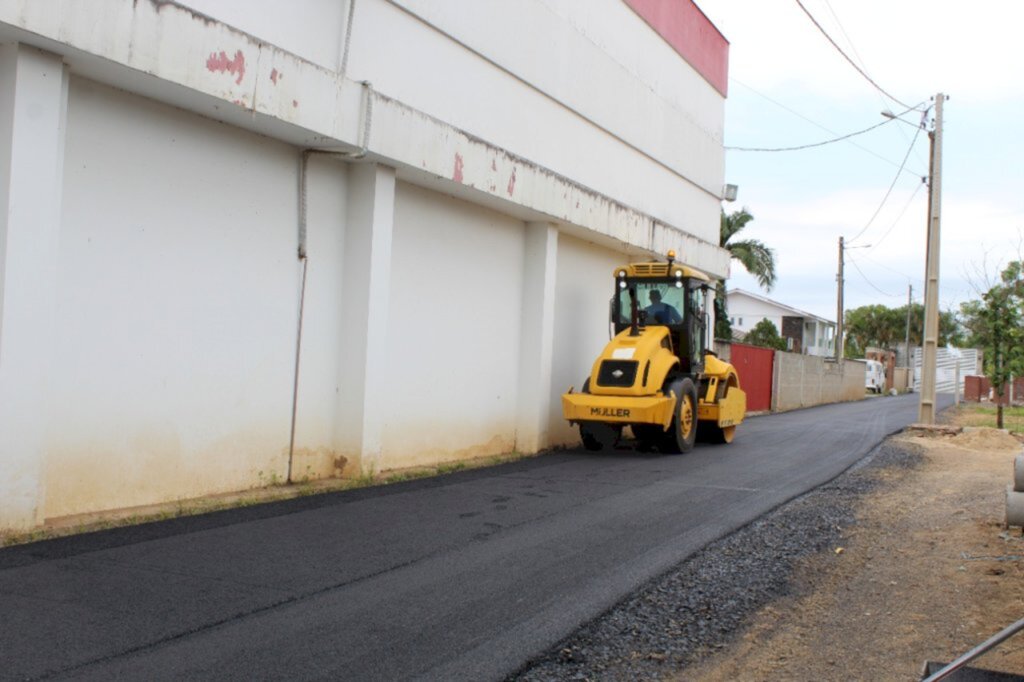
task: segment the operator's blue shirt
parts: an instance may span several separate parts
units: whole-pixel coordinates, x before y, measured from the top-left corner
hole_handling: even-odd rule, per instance
[[[645,308],[647,315],[647,321],[659,324],[678,324],[682,322],[681,314],[672,306],[660,301],[650,305]]]

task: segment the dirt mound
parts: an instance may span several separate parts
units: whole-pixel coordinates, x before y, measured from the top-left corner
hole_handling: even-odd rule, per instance
[[[950,443],[963,448],[979,450],[1019,450],[1022,443],[1005,431],[986,427],[965,427],[964,431],[951,439]]]

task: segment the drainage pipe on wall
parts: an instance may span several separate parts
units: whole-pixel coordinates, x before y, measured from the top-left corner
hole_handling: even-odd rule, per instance
[[[343,50],[340,67],[340,72],[342,76],[347,75],[347,66],[351,39],[356,0],[349,0],[349,4],[346,21]]]
[[[297,256],[302,266],[302,274],[297,325],[289,447],[288,454],[286,482],[290,484],[292,479],[297,419],[297,408],[304,315],[304,307],[308,269],[307,232],[308,213],[307,204],[307,179],[309,158],[313,155],[325,155],[347,160],[358,160],[367,156],[372,117],[373,87],[369,81],[362,81],[363,90],[361,143],[357,151],[353,152],[324,149],[304,149],[301,154],[298,174],[299,194],[298,217],[298,239]]]

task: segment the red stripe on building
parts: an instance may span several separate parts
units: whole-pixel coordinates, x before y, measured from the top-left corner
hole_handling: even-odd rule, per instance
[[[728,68],[728,42],[692,0],[623,0],[634,11],[653,29],[687,62],[723,96],[727,96]]]

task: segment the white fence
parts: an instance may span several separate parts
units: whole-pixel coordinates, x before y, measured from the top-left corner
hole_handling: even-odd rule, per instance
[[[959,363],[959,391],[963,392],[964,376],[978,374],[978,349],[961,349],[948,347],[937,349],[936,366],[936,393],[953,393],[957,374],[957,366]],[[913,390],[919,393],[921,384],[922,348],[914,348],[914,373]]]

